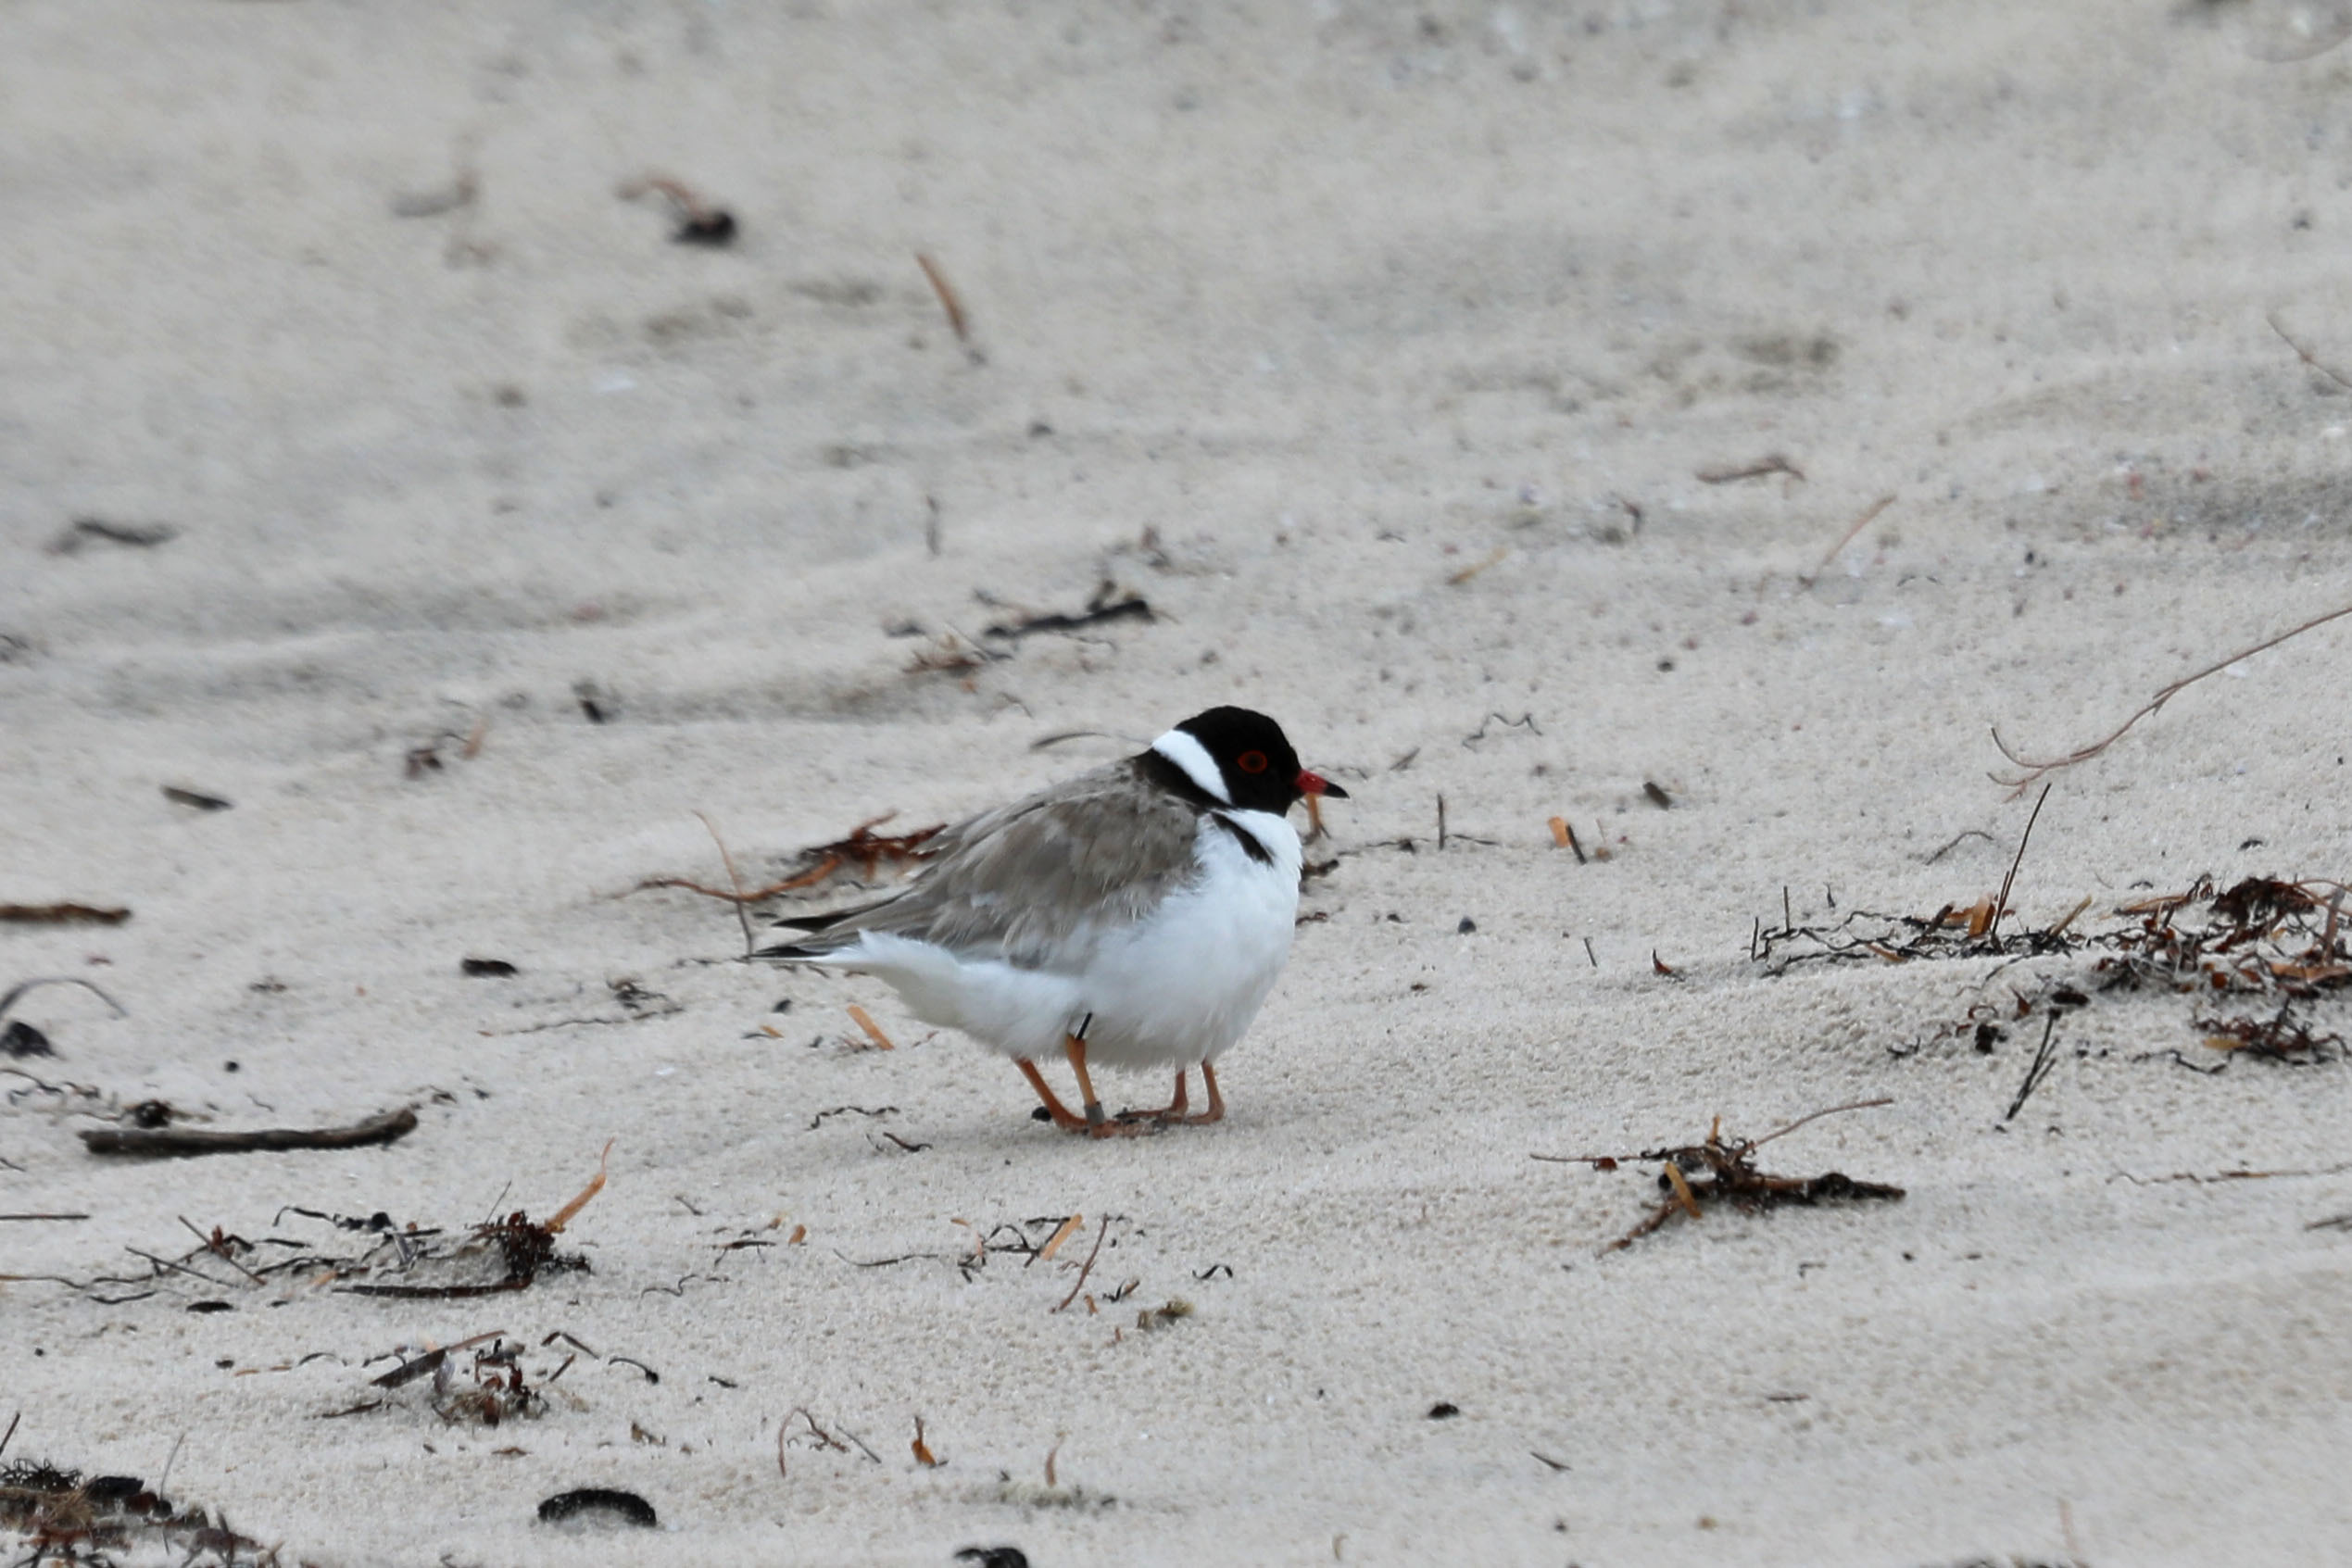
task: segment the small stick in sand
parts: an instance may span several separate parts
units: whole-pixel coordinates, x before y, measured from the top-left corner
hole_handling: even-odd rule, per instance
[[[926,253],[917,252],[913,257],[931,286],[958,341],[968,345],[970,342],[969,321],[958,294],[935,259]]]
[[[399,1387],[428,1373],[437,1371],[450,1354],[501,1338],[505,1331],[497,1329],[444,1346],[429,1346],[415,1359],[398,1362],[393,1369],[371,1380],[371,1386],[386,1388]]]
[[[913,1456],[918,1462],[927,1468],[935,1468],[945,1462],[936,1456],[925,1441],[924,1424],[922,1415],[918,1412],[914,1417],[914,1435],[911,1447]]]
[[[1447,579],[1449,585],[1459,586],[1468,583],[1489,569],[1503,560],[1509,553],[1507,546],[1499,546],[1485,558],[1449,575]]]
[[[2047,930],[2045,935],[2054,938],[2060,936],[2094,902],[2093,895],[2085,895],[2070,911]]]
[[[222,1282],[183,1264],[135,1248],[126,1247],[125,1250],[159,1268],[184,1274],[218,1289]]]
[[[40,977],[19,983],[0,997],[0,1017],[4,1017],[19,998],[39,986],[52,985],[78,985],[88,990],[107,1004],[118,1017],[129,1017],[128,1011],[103,990],[88,981],[76,977]]]
[[[1078,1297],[1100,1254],[1112,1217],[1106,1214],[1099,1224],[1097,1239],[1069,1293],[1051,1311],[1057,1314],[1069,1307]]]
[[[2288,332],[2279,320],[2276,311],[2266,313],[2266,321],[2304,363],[2346,389],[2352,389],[2352,381],[2317,358],[2314,353]]]
[[[678,222],[671,236],[674,242],[718,247],[731,244],[736,233],[736,220],[727,209],[711,205],[681,182],[664,176],[651,175],[622,184],[617,193],[623,200],[635,200],[649,193],[661,194],[668,201]]]
[[[340,1127],[220,1131],[171,1127],[85,1129],[79,1135],[91,1153],[157,1157],[190,1156],[227,1152],[348,1148],[395,1141],[416,1128],[417,1119],[414,1108],[407,1107]]]
[[[2053,1010],[2048,1016],[2044,1037],[2015,1097],[2001,1120],[2006,1123],[2014,1118],[2054,1067],[2056,1059],[2055,1034],[2064,1011]]]
[[[1025,1263],[1025,1267],[1038,1261],[1050,1261],[1067,1240],[1083,1223],[1083,1214],[1074,1214],[1063,1220],[1047,1242]]]
[[[0,904],[0,922],[19,923],[83,923],[119,924],[131,918],[131,911],[124,908],[103,908],[69,902],[39,905]]]
[[[208,1236],[183,1215],[176,1216],[182,1224],[196,1236],[205,1250],[227,1262],[258,1286],[264,1283],[261,1277],[237,1261],[228,1248],[229,1239],[217,1225],[211,1236]]]
[[[1970,837],[1981,838],[1993,843],[1993,835],[1981,830],[1964,829],[1923,859],[1923,864],[1933,865],[1961,843]]]
[[[1693,476],[1703,483],[1718,484],[1784,473],[1803,483],[1806,476],[1783,455],[1775,452],[1746,465],[1698,470]]]
[[[1679,1166],[1668,1162],[1663,1173],[1670,1182],[1674,1200],[1692,1220],[1700,1217],[1699,1204],[1687,1178]],[[1711,1133],[1711,1140],[1717,1135]]]
[[[1868,507],[1819,560],[1811,572],[1799,578],[1800,586],[1809,589],[1843,551],[1868,524],[1898,498],[1893,492],[1880,497]]]
[[[1880,1097],[1864,1100],[1845,1103],[1814,1111],[1787,1123],[1752,1141],[1748,1147],[1752,1148],[1774,1140],[1824,1117],[1860,1110],[1880,1108],[1893,1103],[1892,1097]]]
[[[600,1154],[598,1171],[584,1189],[542,1227],[549,1235],[560,1234],[569,1223],[606,1185],[608,1162],[610,1149],[616,1140],[609,1140]]]
[[[2046,784],[2023,832],[2011,866],[1994,902],[1986,933],[1997,938],[1998,921],[2008,906],[2008,897],[2032,830],[2052,786]]]
[[[2077,1539],[2070,1506],[2067,1499],[2059,1499],[2057,1505],[2062,1536],[2073,1568],[2087,1568],[2087,1561]]]
[[[877,1049],[887,1051],[895,1048],[893,1042],[866,1010],[857,1004],[849,1004],[847,1010],[851,1018]]]
[[[2001,738],[1996,728],[1992,731],[1994,745],[2010,763],[2024,771],[2013,777],[1992,773],[1993,781],[2012,790],[2012,799],[2045,775],[2096,758],[2141,721],[2158,711],[2170,699],[2191,685],[2325,623],[2352,614],[2352,605],[2347,605],[2311,619],[2167,685],[2108,734],[2064,756],[2038,760],[2021,756]]]
[[[747,959],[757,946],[746,910],[742,881],[723,839],[707,814],[698,810],[694,813],[700,820],[718,848],[733,891],[732,902],[739,922]]]

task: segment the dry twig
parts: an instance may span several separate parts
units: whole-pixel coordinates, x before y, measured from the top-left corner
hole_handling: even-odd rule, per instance
[[[2276,310],[2266,314],[2266,321],[2305,364],[2348,390],[2352,390],[2352,380],[2318,358],[2314,353],[2287,332],[2280,321]]]
[[[970,341],[969,321],[959,295],[937,263],[928,254],[919,252],[913,257],[933,290],[958,341],[968,345]]]
[[[130,1016],[127,1010],[106,992],[89,981],[72,976],[59,977],[41,977],[20,982],[0,996],[0,1017],[4,1017],[23,996],[43,985],[77,985],[89,991],[107,1004],[118,1017],[126,1018]]]
[[[847,1010],[851,1018],[876,1049],[889,1051],[895,1048],[894,1044],[867,1010],[858,1004],[849,1004]]]
[[[720,852],[723,866],[729,877],[732,892],[730,899],[737,915],[748,958],[757,946],[748,916],[742,881],[725,842],[707,814],[698,810],[694,813],[702,822]]]
[[[0,903],[0,923],[80,923],[119,924],[131,918],[131,910],[123,908],[103,908],[70,902],[35,905]]]
[[[1799,578],[1800,585],[1809,589],[1849,544],[1874,520],[1897,499],[1895,493],[1888,493],[1876,500],[1860,515],[1848,530],[1823,556],[1810,573]]]
[[[1112,1217],[1107,1215],[1100,1222],[1096,1241],[1069,1293],[1051,1311],[1057,1314],[1069,1307],[1078,1297],[1101,1252]]]
[[[1748,464],[1699,470],[1693,476],[1703,483],[1718,484],[1780,474],[1784,474],[1803,483],[1806,476],[1783,455],[1773,453]]]
[[[91,1153],[141,1156],[190,1156],[217,1153],[311,1149],[341,1149],[395,1141],[414,1129],[418,1122],[413,1107],[405,1107],[346,1126],[321,1128],[259,1129],[245,1131],[225,1131],[174,1127],[118,1127],[85,1129],[79,1135]]]
[[[1992,733],[1994,745],[2013,766],[2023,771],[2014,776],[1991,773],[1993,781],[2013,790],[2012,798],[2048,774],[2096,758],[2140,721],[2155,713],[2182,690],[2233,665],[2328,622],[2352,614],[2352,605],[2347,605],[2311,619],[2184,677],[2166,686],[2106,736],[2062,756],[2038,759],[2021,756],[2001,738],[1996,726]]]

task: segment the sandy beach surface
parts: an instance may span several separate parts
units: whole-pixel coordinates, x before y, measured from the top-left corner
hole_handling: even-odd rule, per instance
[[[2097,757],[2014,792],[1988,775],[2097,741],[2170,683],[2352,600],[2352,46],[2328,49],[2326,6],[1601,0],[1561,6],[535,0],[489,6],[4,0],[0,68],[0,903],[129,910],[121,923],[0,922],[0,991],[31,981],[0,1086],[0,1455],[161,1486],[179,1524],[119,1525],[121,1562],[928,1564],[1009,1546],[1037,1564],[2233,1564],[2324,1562],[2352,1540],[2347,1100],[2334,895],[2352,868],[2345,619],[2191,684]],[[1000,1060],[915,1022],[874,981],[750,966],[728,905],[648,878],[728,883],[706,818],[751,884],[811,870],[804,847],[950,821],[1134,747],[1189,712],[1228,700],[1264,709],[1353,799],[1326,809],[1288,974],[1223,1071],[1226,1122],[1104,1144],[1055,1134]],[[1905,1197],[1684,1214],[1606,1251],[1661,1204],[1660,1164],[1538,1161],[1756,1136],[1813,1111],[1875,1098],[1752,1151],[1761,1171],[1898,1185]],[[415,1130],[370,1148],[125,1160],[83,1148],[151,1101],[185,1130],[329,1126],[414,1106]],[[2159,935],[2258,875],[2313,900],[2177,972],[2221,990],[2113,985]],[[509,1278],[471,1228],[558,1210],[607,1171],[524,1287],[429,1296],[353,1289]],[[587,1486],[634,1493],[658,1520],[539,1519],[542,1499]],[[0,1551],[22,1558],[43,1516],[16,1471]],[[1981,928],[2049,783],[1999,925]],[[1143,612],[1012,634],[1134,597]],[[673,239],[722,207],[731,245]],[[855,858],[799,904],[851,897]]]

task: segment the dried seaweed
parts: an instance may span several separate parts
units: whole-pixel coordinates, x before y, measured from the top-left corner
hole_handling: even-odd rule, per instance
[[[467,1241],[440,1257],[414,1259],[404,1273],[416,1273],[418,1262],[438,1265],[421,1272],[447,1276],[424,1283],[362,1284],[340,1286],[345,1293],[388,1297],[446,1298],[485,1295],[524,1289],[546,1272],[588,1272],[585,1257],[557,1252],[554,1238],[604,1185],[610,1146],[608,1142],[596,1176],[568,1203],[546,1222],[533,1222],[522,1209],[510,1212],[506,1218],[475,1225]],[[500,1270],[495,1278],[481,1278],[485,1264],[495,1261]]]
[[[1049,1248],[1056,1250],[1054,1236],[1078,1229],[1079,1216],[1057,1215],[1030,1218],[1018,1223],[1000,1222],[985,1230],[972,1222],[959,1219],[950,1222],[972,1233],[971,1244],[956,1250],[924,1250],[868,1259],[853,1258],[836,1249],[836,1256],[856,1268],[881,1268],[919,1261],[937,1261],[953,1266],[968,1283],[975,1280],[987,1269],[991,1257],[1009,1256],[1021,1260],[1024,1267],[1047,1259]],[[1129,1223],[1126,1215],[1106,1215],[1102,1226]],[[1099,1252],[1102,1238],[1099,1234],[1095,1248]]]
[[[1123,592],[1113,582],[1106,580],[1100,583],[1082,611],[1072,613],[1058,612],[1027,614],[1015,621],[993,624],[984,628],[983,636],[1010,640],[1045,632],[1068,632],[1123,619],[1135,619],[1150,623],[1157,619],[1149,603],[1140,596]]]
[[[1534,1154],[1530,1158],[1550,1162],[1588,1164],[1599,1171],[1614,1171],[1626,1162],[1660,1164],[1657,1186],[1667,1195],[1647,1218],[1601,1249],[1604,1254],[1624,1248],[1668,1223],[1678,1212],[1698,1220],[1704,1204],[1726,1202],[1745,1211],[1843,1199],[1898,1200],[1905,1195],[1902,1187],[1860,1181],[1835,1171],[1810,1177],[1781,1176],[1759,1171],[1755,1162],[1755,1149],[1821,1117],[1893,1103],[1883,1098],[1823,1109],[1752,1140],[1724,1140],[1717,1117],[1704,1142],[1647,1150],[1633,1155],[1563,1156]]]
[[[0,1467],[0,1531],[12,1532],[29,1551],[20,1568],[35,1568],[43,1562],[91,1564],[97,1568],[118,1568],[128,1560],[173,1563],[178,1568],[204,1568],[208,1564],[276,1564],[276,1549],[230,1528],[224,1516],[196,1509],[180,1509],[137,1476],[83,1474],[81,1471],[44,1461],[20,1460]]]
[[[2019,958],[2070,951],[2081,943],[2065,935],[2080,908],[2050,927],[2003,937],[1999,929],[2031,834],[2050,791],[2045,785],[2019,840],[2013,859],[1997,893],[1963,907],[1948,903],[1927,919],[1882,914],[1856,909],[1835,927],[1797,927],[1791,913],[1787,888],[1783,889],[1784,926],[1766,931],[1758,920],[1751,943],[1751,960],[1772,962],[1775,946],[1807,940],[1813,947],[1782,959],[1770,972],[1776,978],[1802,961],[1869,960],[1900,962],[1919,959]],[[1862,935],[1854,935],[1857,922],[1867,928]]]
[[[2086,941],[2061,929],[2022,930],[2000,935],[1994,928],[1994,901],[1989,897],[1966,906],[1947,904],[1927,917],[1903,915],[1855,908],[1833,924],[1797,924],[1791,919],[1776,929],[1757,925],[1751,945],[1751,960],[1767,965],[1767,973],[1776,978],[1805,964],[2029,958],[2077,952]]]
[[[2347,889],[2332,881],[2292,882],[2252,876],[2221,890],[2207,876],[2179,894],[2135,901],[2114,911],[2131,922],[2096,939],[2112,952],[2095,967],[2106,976],[2102,989],[2147,986],[2182,991],[2285,997],[2307,1001],[2352,984],[2352,948],[2347,947],[2339,915]]]
[[[2207,1003],[2189,1021],[2208,1047],[2238,1056],[2300,1065],[2340,1060],[2346,1052],[2346,1039],[2311,1020],[2310,1007],[2352,989],[2352,930],[2341,918],[2348,889],[2333,880],[2253,876],[2223,887],[2204,876],[2182,892],[2137,899],[2113,909],[2094,929],[2078,924],[2089,900],[2042,929],[1997,931],[1994,898],[1919,918],[1854,909],[1834,924],[1755,926],[1750,956],[1776,977],[1805,964],[2094,956],[2090,962],[2040,972],[2000,1001],[1981,1002],[1894,1052],[1914,1055],[1933,1039],[1968,1039],[1980,1053],[1991,1053],[2017,1021],[2089,1006],[2118,992],[2156,991],[2192,996]]]
[[[885,863],[901,867],[918,862],[932,853],[925,846],[948,825],[942,822],[898,835],[877,834],[872,830],[894,818],[897,812],[886,812],[857,824],[845,837],[799,850],[785,878],[754,890],[711,888],[685,878],[664,877],[643,880],[631,892],[658,888],[676,888],[741,905],[762,902],[787,893],[813,887],[854,866],[861,880],[871,883]]]
[[[447,1346],[428,1347],[370,1381],[371,1387],[394,1391],[423,1381],[431,1411],[450,1424],[495,1427],[512,1420],[538,1416],[546,1408],[545,1396],[533,1383],[522,1363],[527,1348],[494,1330]],[[385,1400],[374,1399],[324,1414],[321,1419],[338,1418],[384,1407]],[[577,1358],[567,1356],[561,1365],[538,1379],[541,1384],[551,1383]]]
[[[601,1167],[595,1180],[547,1222],[535,1222],[520,1209],[500,1219],[456,1230],[395,1223],[384,1210],[359,1218],[290,1205],[278,1210],[268,1234],[252,1240],[216,1225],[208,1233],[182,1218],[199,1244],[175,1256],[126,1248],[147,1266],[145,1273],[98,1274],[85,1280],[58,1276],[0,1275],[15,1279],[40,1278],[72,1288],[94,1302],[118,1304],[196,1286],[205,1297],[234,1303],[259,1296],[281,1301],[308,1290],[408,1298],[455,1298],[521,1291],[547,1273],[586,1272],[585,1259],[556,1250],[555,1237],[604,1183]],[[359,1242],[358,1246],[284,1227],[289,1216],[330,1227],[331,1234]]]
[[[2249,1016],[2197,1018],[2192,1022],[2204,1035],[2205,1044],[2216,1049],[2296,1064],[2307,1064],[2340,1059],[2346,1047],[2342,1035],[2332,1033],[2315,1035],[2309,1023],[2293,1014],[2293,1001],[2283,1003],[2274,1014],[2261,1020]]]

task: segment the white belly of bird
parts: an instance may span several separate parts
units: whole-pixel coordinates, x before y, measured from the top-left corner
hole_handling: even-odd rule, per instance
[[[1301,860],[1299,840],[1286,821],[1268,812],[1228,812],[1272,853],[1271,864],[1251,858],[1228,830],[1204,816],[1196,844],[1203,873],[1136,925],[1087,942],[1069,966],[1023,969],[994,960],[962,959],[925,942],[872,934],[831,960],[887,980],[920,1019],[960,1030],[1010,1057],[1058,1060],[1065,1033],[1085,1026],[1089,1064],[1133,1068],[1186,1066],[1217,1058],[1245,1033],[1286,964],[1296,917]]]

